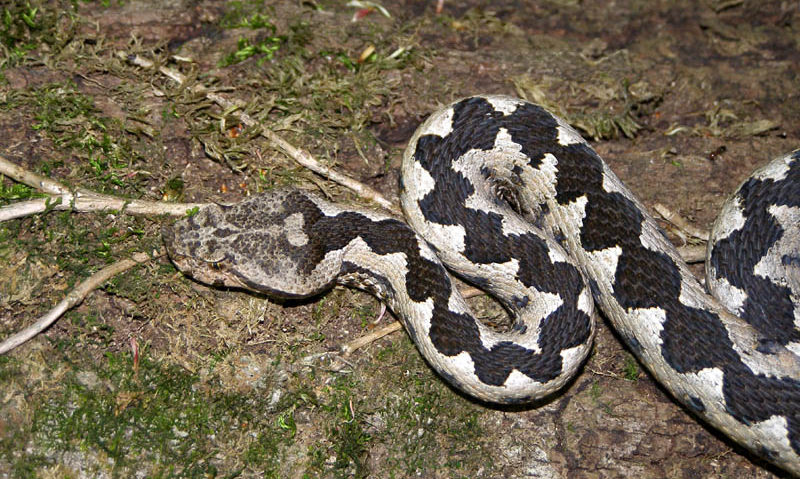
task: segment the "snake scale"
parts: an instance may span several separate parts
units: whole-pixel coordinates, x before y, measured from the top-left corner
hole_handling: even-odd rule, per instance
[[[526,402],[555,393],[575,374],[591,349],[596,304],[630,349],[666,389],[686,408],[759,456],[795,474],[800,474],[800,292],[800,150],[777,159],[752,175],[728,201],[714,227],[707,265],[708,288],[724,297],[725,305],[705,292],[647,211],[579,134],[567,124],[537,105],[499,95],[466,98],[432,114],[411,138],[402,162],[401,201],[408,223],[377,212],[341,206],[296,189],[275,190],[230,206],[212,205],[164,229],[164,239],[172,260],[182,272],[208,284],[243,288],[289,299],[316,295],[338,283],[370,291],[394,311],[429,364],[452,385],[481,400],[507,404]],[[444,267],[495,296],[513,317],[513,327],[503,332],[486,326],[472,314]]]

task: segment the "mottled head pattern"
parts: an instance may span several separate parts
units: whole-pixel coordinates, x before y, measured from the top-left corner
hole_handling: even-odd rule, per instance
[[[163,235],[170,257],[179,269],[195,279],[211,285],[243,288],[282,297],[304,297],[319,293],[334,283],[341,267],[341,254],[326,247],[327,231],[321,231],[317,223],[324,215],[311,199],[297,191],[280,190],[230,205],[212,205],[201,209],[195,214],[164,228]]]

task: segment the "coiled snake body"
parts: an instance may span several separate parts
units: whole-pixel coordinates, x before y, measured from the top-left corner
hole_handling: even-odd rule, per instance
[[[305,297],[317,294],[337,283],[367,289],[389,305],[432,367],[453,385],[478,399],[499,403],[519,403],[552,394],[568,381],[588,354],[594,332],[594,304],[598,305],[630,348],[672,395],[697,415],[755,453],[796,474],[800,474],[800,361],[794,353],[800,352],[800,176],[800,150],[776,160],[747,180],[727,204],[714,230],[707,269],[710,289],[730,299],[726,307],[705,292],[644,208],[575,130],[539,106],[505,96],[467,98],[433,114],[415,133],[403,157],[401,197],[408,224],[376,212],[342,207],[298,190],[278,190],[229,206],[213,205],[163,230],[171,260],[184,272],[208,284],[240,287],[280,297]],[[473,316],[442,264],[495,296],[514,317],[514,326],[505,334],[488,327]]]

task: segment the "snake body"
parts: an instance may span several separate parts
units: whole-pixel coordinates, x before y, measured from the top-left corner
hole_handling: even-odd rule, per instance
[[[589,352],[594,332],[594,304],[598,305],[634,354],[676,399],[716,428],[760,456],[796,474],[800,474],[800,361],[794,353],[800,352],[800,232],[800,151],[778,158],[745,182],[722,210],[726,213],[715,225],[708,266],[709,288],[729,298],[726,306],[706,293],[645,209],[576,131],[541,107],[509,97],[485,96],[466,98],[432,114],[412,137],[403,158],[401,198],[408,224],[377,212],[341,206],[300,190],[278,190],[229,206],[213,205],[164,229],[164,238],[172,260],[184,273],[209,284],[239,287],[281,297],[299,298],[319,294],[337,283],[364,289],[378,296],[394,311],[429,364],[452,385],[481,400],[508,404],[526,402],[556,392],[575,374]],[[493,294],[513,316],[513,326],[505,333],[486,326],[472,314],[443,266]]]

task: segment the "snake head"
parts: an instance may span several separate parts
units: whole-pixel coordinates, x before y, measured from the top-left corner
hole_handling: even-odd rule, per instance
[[[198,212],[171,225],[162,227],[162,236],[171,260],[181,272],[201,282],[218,287],[224,286],[248,289],[246,284],[235,272],[230,254],[224,240],[224,230],[218,227],[225,223],[225,212],[226,206],[214,204],[201,208]]]
[[[234,205],[214,204],[201,208],[197,213],[162,228],[162,236],[171,260],[182,273],[208,285],[231,287],[266,293],[272,296],[288,298],[301,298],[316,294],[333,285],[342,262],[334,255],[327,254],[314,238],[319,236],[314,230],[318,219],[324,215],[310,196],[295,190],[278,190],[250,198]]]

